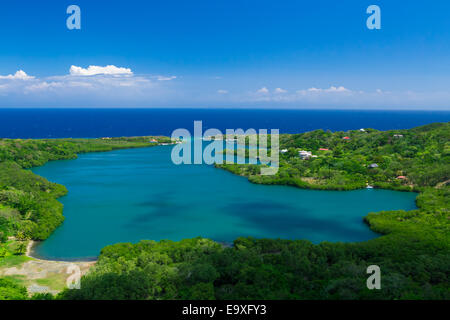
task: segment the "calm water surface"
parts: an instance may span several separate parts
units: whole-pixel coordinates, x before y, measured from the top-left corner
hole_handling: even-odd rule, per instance
[[[243,178],[213,167],[204,165],[173,165],[170,159],[171,146],[156,147],[79,155],[78,160],[56,161],[32,170],[52,181],[65,185],[69,191],[68,195],[60,199],[64,206],[65,223],[36,248],[36,254],[45,258],[60,259],[78,259],[98,256],[101,247],[119,242],[137,242],[143,239],[159,240],[164,239],[178,240],[200,236],[224,242],[230,242],[241,235],[262,238],[307,239],[316,243],[323,241],[360,241],[377,237],[361,220],[370,211],[401,209],[409,210],[415,208],[414,200],[417,194],[382,190],[361,190],[346,192],[301,190],[292,187],[255,185]]]
[[[272,110],[242,109],[96,109],[0,109],[0,138],[83,138],[87,137],[94,138],[101,137],[157,135],[163,135],[170,136],[173,130],[180,128],[193,129],[193,121],[198,120],[203,121],[203,129],[216,128],[223,132],[227,129],[247,128],[262,129],[280,129],[280,133],[297,133],[321,129],[334,131],[367,128],[374,128],[380,130],[405,129],[435,122],[445,122],[450,121],[450,111],[425,111],[323,110],[281,110],[277,107]]]

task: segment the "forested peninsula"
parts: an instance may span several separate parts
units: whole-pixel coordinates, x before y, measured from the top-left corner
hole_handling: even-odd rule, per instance
[[[382,235],[378,238],[360,243],[335,243],[323,242],[317,245],[305,240],[289,240],[238,238],[230,249],[208,239],[188,239],[177,242],[144,240],[137,244],[123,243],[106,247],[101,251],[98,262],[82,280],[80,290],[65,290],[56,297],[36,294],[35,298],[80,299],[450,299],[450,226],[449,203],[450,155],[450,123],[437,123],[412,129],[384,131],[365,129],[344,132],[316,131],[299,134],[285,134],[280,136],[280,168],[275,176],[260,176],[260,166],[231,164],[216,166],[248,178],[253,183],[286,185],[303,188],[330,190],[348,190],[371,187],[417,192],[417,210],[370,213],[364,218],[370,228]],[[44,240],[63,221],[62,206],[56,199],[68,192],[64,187],[50,182],[26,169],[52,160],[73,159],[78,153],[151,146],[150,137],[129,138],[30,140],[0,139],[0,255],[0,261],[22,254],[21,242],[30,239]],[[15,298],[26,298],[26,289],[7,279],[0,279],[0,299]],[[382,274],[382,290],[368,290],[366,284],[366,267],[374,264],[380,266]],[[170,141],[169,138],[155,137],[156,144]],[[11,250],[11,240],[16,247]]]

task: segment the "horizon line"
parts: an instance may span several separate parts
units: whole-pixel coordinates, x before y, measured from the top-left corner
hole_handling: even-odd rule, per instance
[[[46,107],[40,106],[26,106],[4,107],[0,106],[0,110],[31,109],[37,109],[46,110],[51,109],[55,110],[72,109],[92,110],[97,109],[109,110],[113,109],[122,110],[168,110],[172,109],[193,110],[268,110],[275,111],[273,110],[288,111],[426,111],[433,112],[437,111],[442,112],[450,112],[450,107],[429,107],[431,108],[397,107],[388,108],[386,107],[295,107],[247,107],[249,106],[241,107],[222,107],[218,106],[208,107],[204,107],[200,106],[196,107],[186,106],[187,107],[179,106],[153,107],[125,107],[103,106],[87,106],[79,107],[71,106],[67,107],[63,106]]]

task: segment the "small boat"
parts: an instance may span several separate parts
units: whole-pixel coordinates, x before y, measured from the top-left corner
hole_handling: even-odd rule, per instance
[[[368,185],[367,184],[366,189],[373,189],[374,187],[370,185]]]

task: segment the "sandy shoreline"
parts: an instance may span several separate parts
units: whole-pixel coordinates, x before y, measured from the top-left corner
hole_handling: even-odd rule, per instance
[[[32,249],[35,244],[35,241],[31,240],[28,241],[30,242],[28,242],[25,255],[30,258],[37,259],[31,255]]]
[[[29,240],[26,250],[25,256],[26,256],[35,260],[47,261],[60,262],[82,263],[90,263],[95,262],[97,261],[97,257],[90,259],[78,259],[68,260],[60,259],[62,260],[49,259],[43,258],[38,255],[34,254],[33,249],[36,245],[40,243],[42,241],[39,241]]]
[[[33,248],[38,242],[30,240],[28,243],[25,255],[29,260],[17,265],[6,267],[0,269],[0,276],[6,276],[20,279],[26,287],[30,296],[35,293],[49,293],[56,294],[64,289],[67,285],[67,281],[71,275],[78,274],[82,276],[88,272],[91,267],[95,265],[97,261],[61,261],[41,259],[33,255]]]

